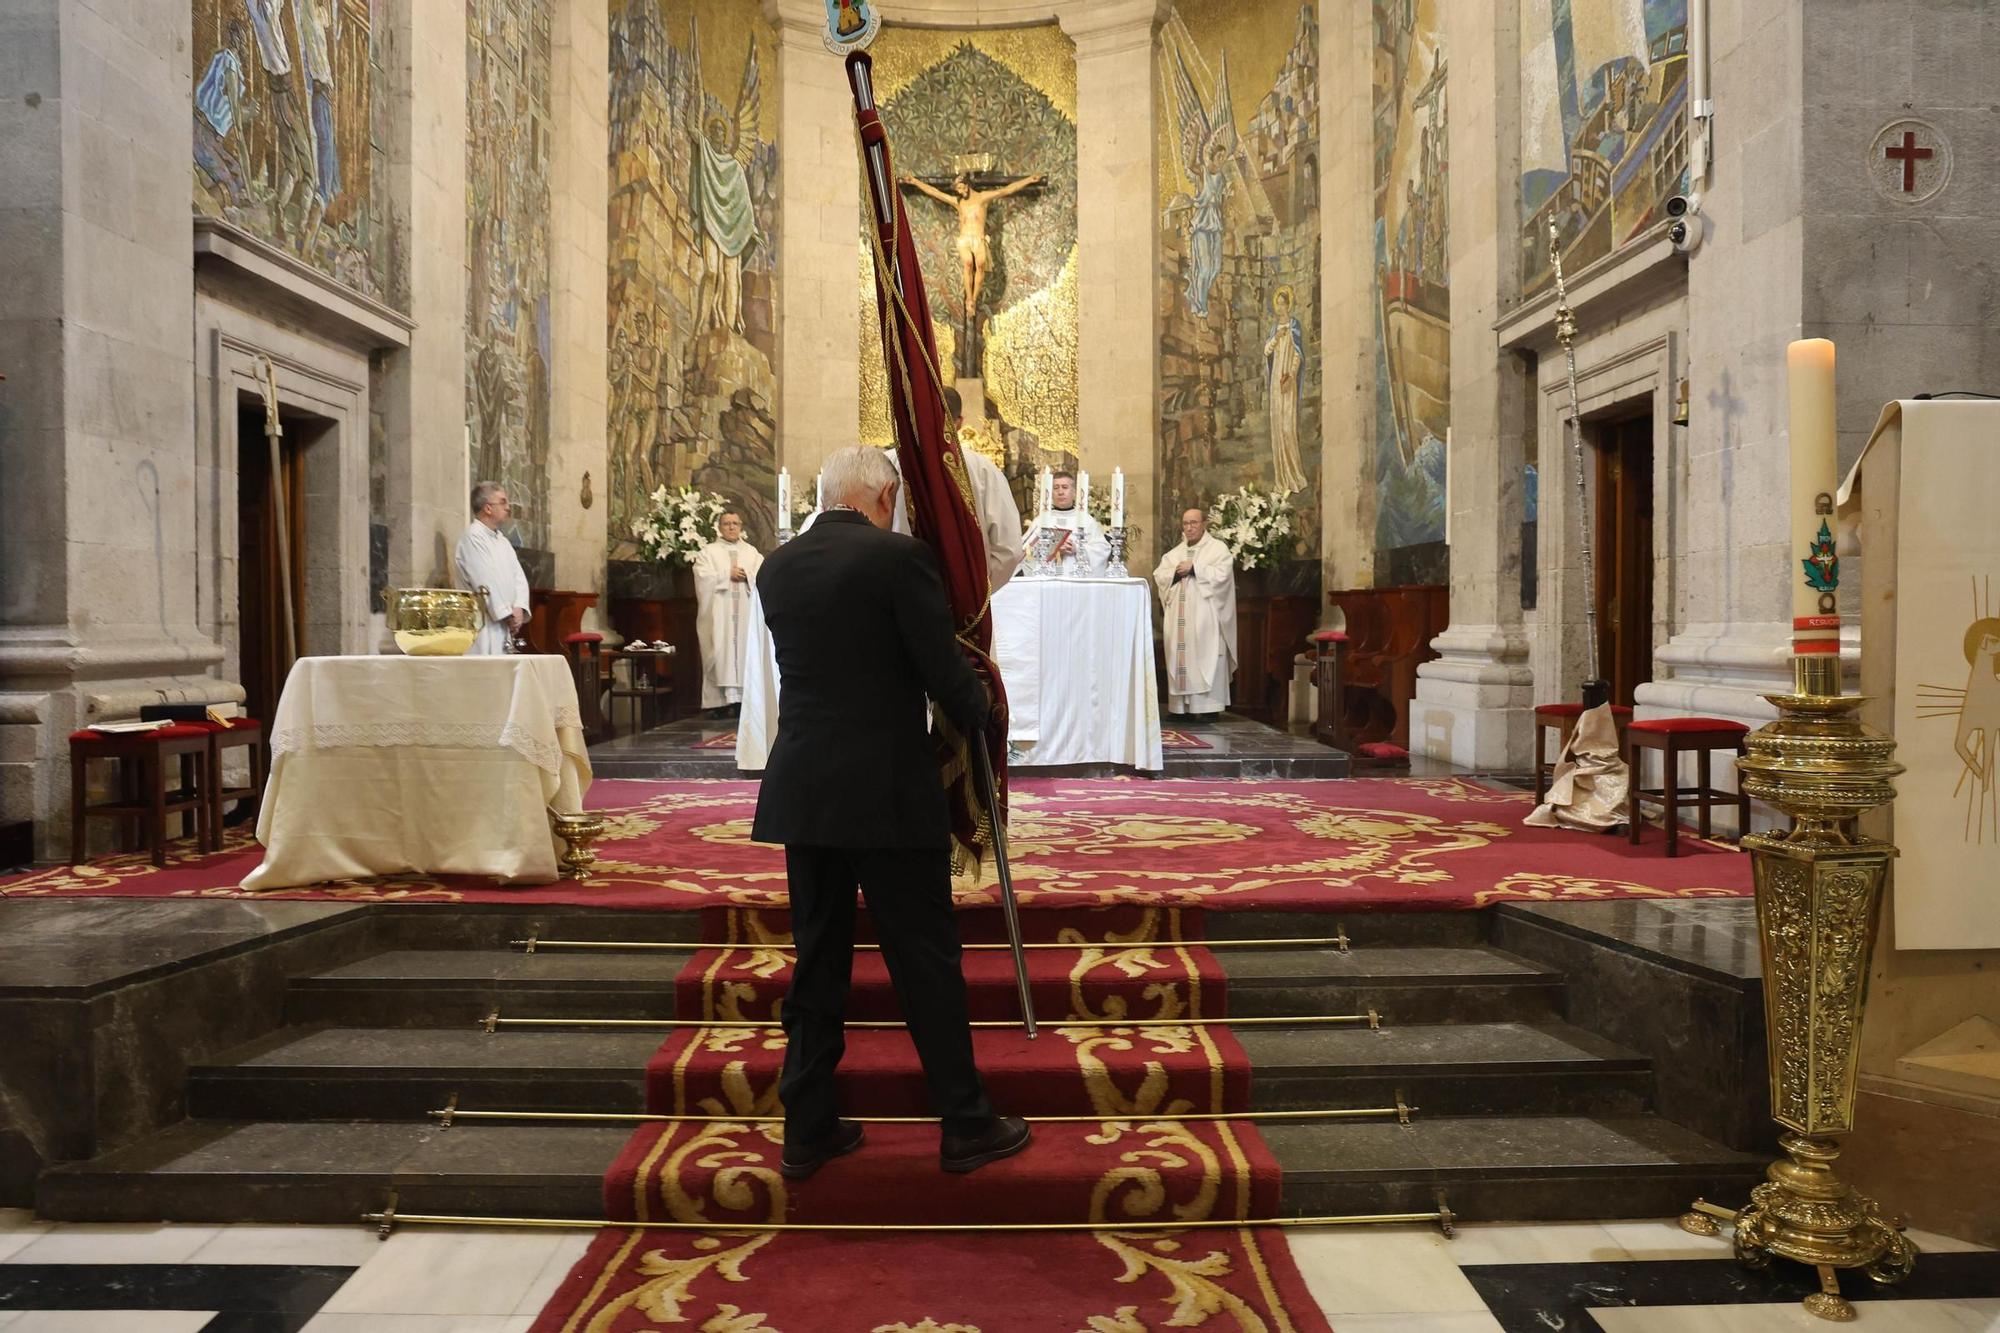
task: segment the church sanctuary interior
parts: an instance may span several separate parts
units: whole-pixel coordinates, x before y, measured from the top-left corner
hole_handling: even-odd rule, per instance
[[[1816,1329],[2000,1333],[2000,13],[1995,0],[0,0],[0,1333],[1673,1333]],[[967,1038],[991,1105],[972,1141],[933,1056],[940,1027]],[[797,1133],[821,1031],[833,1042],[834,1130]],[[802,790],[826,834],[760,842]],[[876,893],[888,865],[925,867],[930,895]],[[942,796],[950,843],[892,822]],[[896,576],[857,583],[863,548]]]

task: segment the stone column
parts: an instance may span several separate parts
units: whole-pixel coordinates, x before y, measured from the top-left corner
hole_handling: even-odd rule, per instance
[[[1519,768],[1528,762],[1532,738],[1533,682],[1520,602],[1521,528],[1524,502],[1520,442],[1527,388],[1510,354],[1498,349],[1492,328],[1516,279],[1513,245],[1500,242],[1517,234],[1519,60],[1517,4],[1503,0],[1493,5],[1446,5],[1443,10],[1452,166],[1448,202],[1451,240],[1450,627],[1433,642],[1441,657],[1421,666],[1410,718],[1411,752],[1487,771]]]
[[[401,237],[414,330],[408,351],[392,355],[384,365],[382,413],[387,444],[386,513],[390,531],[389,586],[450,585],[451,549],[469,518],[465,377],[467,133],[467,0],[387,0],[377,13],[390,32],[385,75],[389,135],[387,199],[391,225]]]
[[[1711,5],[1712,81],[1716,107],[1713,166],[1701,198],[1708,235],[1688,262],[1688,375],[1692,386],[1677,554],[1680,566],[1671,620],[1676,632],[1655,653],[1657,679],[1637,690],[1637,716],[1708,715],[1759,725],[1774,714],[1762,694],[1789,688],[1788,462],[1785,344],[1801,334],[1805,228],[1801,216],[1802,5]]]
[[[555,15],[551,187],[551,412],[550,501],[557,587],[572,591],[605,593],[608,489],[608,307],[609,87],[607,15],[603,0],[565,0]],[[592,493],[591,507],[585,509],[580,493],[587,473]]]
[[[1323,582],[1329,590],[1372,586],[1376,505],[1374,480],[1376,303],[1373,234],[1373,11],[1362,5],[1321,6],[1321,120],[1322,316],[1318,323],[1323,342],[1322,515]]]
[[[192,329],[190,11],[184,4],[100,6],[79,0],[43,0],[0,15],[0,238],[10,274],[0,331],[0,525],[0,821],[37,819],[41,855],[59,855],[67,835],[67,731],[97,715],[133,715],[136,701],[193,692],[223,654],[199,623]]]
[[[790,468],[796,486],[809,486],[823,458],[857,441],[859,424],[861,328],[859,310],[860,199],[852,104],[843,63],[824,49],[825,6],[817,0],[767,0],[766,13],[778,28],[780,100],[780,211],[778,273],[779,465]]]
[[[1077,45],[1078,228],[1078,350],[1079,434],[1082,464],[1106,482],[1115,466],[1125,471],[1127,522],[1142,529],[1140,543],[1127,550],[1126,561],[1135,572],[1149,571],[1163,545],[1155,492],[1158,408],[1158,333],[1154,319],[1158,261],[1156,105],[1153,87],[1153,34],[1162,7],[1158,0],[1107,0],[1061,11],[1060,24]]]

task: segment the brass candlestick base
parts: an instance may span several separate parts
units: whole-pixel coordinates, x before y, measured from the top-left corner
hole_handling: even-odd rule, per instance
[[[601,816],[587,813],[565,814],[550,810],[549,815],[552,830],[566,844],[560,859],[562,877],[581,881],[589,878],[596,859],[592,844],[603,834],[605,823]]]
[[[1811,1314],[1837,1321],[1853,1320],[1854,1308],[1839,1292],[1836,1269],[1859,1267],[1880,1283],[1900,1282],[1913,1268],[1915,1250],[1871,1200],[1852,1192],[1831,1170],[1839,1149],[1834,1137],[1851,1132],[1866,981],[1877,932],[1877,903],[1893,845],[1857,837],[1853,820],[1894,797],[1894,740],[1865,728],[1854,715],[1864,699],[1827,693],[1823,663],[1800,661],[1797,694],[1770,697],[1781,717],[1750,736],[1738,768],[1742,789],[1791,816],[1789,833],[1747,835],[1742,842],[1752,855],[1764,980],[1773,1118],[1788,1131],[1779,1141],[1788,1157],[1772,1165],[1747,1206],[1733,1213],[1698,1200],[1680,1224],[1692,1233],[1715,1235],[1718,1218],[1733,1223],[1736,1257],[1760,1269],[1775,1255],[1817,1267],[1822,1289],[1803,1302]]]

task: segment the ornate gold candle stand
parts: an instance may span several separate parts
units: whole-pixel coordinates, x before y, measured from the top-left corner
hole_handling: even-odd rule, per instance
[[[565,844],[565,849],[559,857],[562,877],[581,881],[589,878],[596,859],[592,844],[603,834],[605,822],[602,816],[589,813],[567,814],[549,810],[551,829]]]
[[[1853,822],[1864,812],[1894,799],[1894,740],[1864,727],[1855,715],[1864,699],[1838,694],[1834,663],[1813,660],[1798,667],[1798,693],[1771,697],[1781,716],[1749,737],[1738,777],[1747,793],[1784,811],[1793,820],[1789,833],[1744,837],[1752,856],[1762,958],[1773,1117],[1786,1130],[1779,1142],[1788,1157],[1771,1165],[1748,1205],[1735,1213],[1698,1200],[1680,1223],[1695,1234],[1716,1235],[1719,1219],[1733,1223],[1736,1258],[1760,1269],[1775,1255],[1817,1267],[1822,1287],[1803,1302],[1814,1315],[1841,1322],[1855,1319],[1854,1307],[1840,1294],[1836,1270],[1859,1267],[1885,1285],[1910,1275],[1915,1249],[1872,1200],[1855,1193],[1832,1173],[1841,1135],[1851,1132],[1865,989],[1877,932],[1877,905],[1893,845],[1860,837]]]

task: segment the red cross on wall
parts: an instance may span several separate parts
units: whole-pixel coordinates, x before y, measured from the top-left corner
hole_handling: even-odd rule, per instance
[[[1914,192],[1916,187],[1916,165],[1919,160],[1927,160],[1933,157],[1935,151],[1929,147],[1922,148],[1916,147],[1916,133],[1912,130],[1905,130],[1901,145],[1892,144],[1883,149],[1888,159],[1901,162],[1903,170],[1903,192],[1908,193]]]

